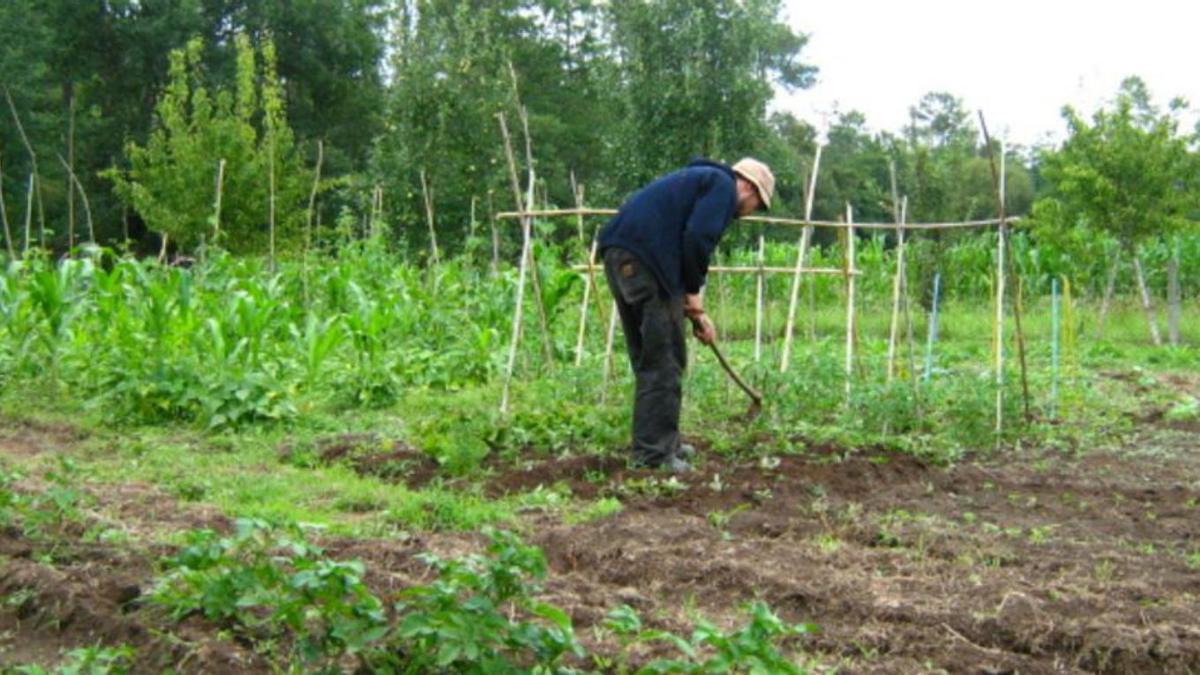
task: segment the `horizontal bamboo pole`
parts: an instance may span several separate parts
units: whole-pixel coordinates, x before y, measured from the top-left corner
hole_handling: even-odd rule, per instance
[[[726,266],[715,266],[708,268],[708,272],[743,274],[758,274],[760,271],[767,274],[776,273],[794,274],[797,270],[793,267],[769,267],[748,266],[744,267]],[[845,275],[845,270],[838,268],[803,268],[799,271],[805,274]],[[572,270],[579,272],[586,272],[603,271],[603,267],[599,265],[590,266],[585,264],[571,265]],[[850,274],[861,275],[861,271],[853,270]]]
[[[497,218],[506,219],[517,219],[524,217],[544,218],[566,216],[611,216],[618,212],[614,209],[552,209],[523,212],[504,212],[497,214]],[[846,222],[809,220],[756,216],[749,216],[739,219],[745,222],[795,226],[809,226],[842,229],[850,227]],[[903,226],[907,230],[934,230],[964,228],[993,227],[1000,225],[1000,218],[970,221],[937,223],[908,223]],[[900,228],[897,223],[855,223],[852,229],[875,229],[892,230]],[[1006,217],[1004,223],[1018,222],[1020,217]]]

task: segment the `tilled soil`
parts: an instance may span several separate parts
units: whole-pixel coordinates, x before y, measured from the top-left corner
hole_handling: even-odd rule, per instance
[[[649,625],[686,635],[698,615],[731,629],[746,620],[738,607],[761,598],[789,622],[815,622],[822,630],[788,641],[818,669],[872,673],[1197,672],[1200,666],[1200,430],[1194,425],[1149,420],[1143,433],[1118,448],[1068,456],[1049,451],[1008,450],[945,468],[877,449],[814,448],[803,454],[728,460],[701,449],[700,470],[676,479],[628,468],[621,458],[588,456],[524,461],[517,466],[493,466],[484,490],[494,496],[554,486],[582,499],[617,497],[625,508],[614,516],[568,526],[556,512],[531,513],[523,524],[527,539],[543,548],[551,567],[545,599],[569,611],[580,637],[597,651],[612,653],[617,647],[597,627],[613,606],[631,604]],[[52,662],[63,648],[96,644],[132,644],[147,664],[175,663],[192,672],[253,672],[267,667],[249,648],[217,637],[219,629],[194,619],[176,626],[138,602],[149,586],[159,551],[83,542],[46,561],[16,531],[0,532],[0,649],[0,663]],[[372,587],[383,597],[429,576],[419,552],[455,555],[481,548],[478,535],[429,533],[402,541],[352,540],[325,542],[329,556],[364,560]],[[130,486],[97,495],[112,513],[170,526],[227,527],[222,518],[191,505],[173,504],[150,486]],[[365,472],[387,465],[390,478],[426,481],[431,467],[410,448],[372,442],[387,460],[331,443],[317,448],[325,461],[348,460]],[[69,433],[24,427],[0,429],[0,449],[16,457],[71,445]]]

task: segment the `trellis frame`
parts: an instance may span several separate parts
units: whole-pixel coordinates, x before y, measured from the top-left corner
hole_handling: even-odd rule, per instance
[[[1000,218],[954,222],[926,223],[908,223],[905,216],[894,222],[853,222],[852,209],[847,205],[847,222],[758,216],[747,216],[739,219],[744,222],[796,227],[845,229],[851,242],[857,230],[896,230],[898,235],[915,231],[930,231],[959,229],[998,228],[997,249],[998,271],[1002,276],[1008,226],[1021,218],[1007,216],[1002,210]],[[786,274],[839,275],[845,278],[848,291],[847,307],[846,374],[845,390],[848,403],[851,391],[853,346],[855,326],[854,315],[854,278],[862,273],[857,269],[853,244],[848,244],[845,265],[840,268],[780,267],[765,267],[760,260],[758,264],[743,266],[711,266],[709,272],[720,274],[756,274],[761,278],[766,274]],[[581,220],[586,217],[611,217],[618,212],[614,208],[588,208],[579,203],[574,209],[525,209],[495,214],[498,220],[517,220],[523,224],[523,246],[532,246],[532,220],[536,218],[574,217]],[[615,333],[616,313],[614,306],[608,325],[604,363],[604,390],[611,376],[611,364]],[[593,240],[588,263],[571,265],[573,270],[586,275],[585,284],[595,284],[595,273],[603,269],[596,258],[597,242]],[[600,303],[598,286],[593,286],[595,294],[587,294],[581,311],[578,333],[576,364],[582,363],[583,337],[586,330],[588,295]],[[994,362],[997,391],[996,429],[998,434],[1003,424],[1001,405],[1004,360],[998,356]],[[998,304],[992,334],[1001,340],[1004,333],[1005,316],[1002,291],[997,294]],[[520,339],[520,329],[515,320],[511,347],[514,354]],[[507,374],[501,412],[507,412],[507,385],[512,375],[511,369]],[[524,284],[518,283],[517,304],[519,309],[525,290]],[[997,343],[997,356],[1003,348]],[[794,325],[786,332],[793,333]],[[1003,190],[1002,180],[999,189]]]

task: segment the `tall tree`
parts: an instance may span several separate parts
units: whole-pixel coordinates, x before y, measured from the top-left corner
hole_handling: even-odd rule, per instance
[[[616,0],[609,5],[613,49],[620,68],[624,126],[616,143],[624,161],[617,166],[626,185],[632,187],[697,155],[721,157],[753,151],[765,134],[766,106],[772,96],[772,83],[790,89],[811,86],[817,69],[799,60],[807,37],[793,32],[780,18],[782,3],[778,0],[661,0]]]
[[[1194,159],[1189,153],[1189,139],[1179,133],[1177,117],[1160,112],[1152,103],[1144,82],[1137,77],[1123,81],[1113,106],[1095,111],[1090,122],[1069,106],[1063,109],[1070,135],[1060,150],[1044,155],[1042,172],[1055,191],[1052,199],[1060,200],[1067,209],[1078,214],[1091,226],[1108,233],[1119,242],[1124,254],[1131,257],[1155,344],[1161,342],[1147,292],[1138,249],[1142,242],[1186,227],[1200,197]]]

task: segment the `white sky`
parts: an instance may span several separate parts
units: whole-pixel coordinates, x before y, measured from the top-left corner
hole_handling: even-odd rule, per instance
[[[982,109],[993,137],[1005,136],[1011,144],[1030,145],[1038,141],[1062,139],[1066,129],[1059,112],[1064,104],[1071,104],[1087,116],[1115,94],[1122,78],[1136,74],[1146,82],[1156,104],[1164,111],[1171,98],[1182,95],[1192,106],[1183,118],[1189,130],[1200,111],[1200,0],[1092,0],[1006,0],[984,3],[971,0],[786,0],[786,17],[793,29],[810,36],[801,60],[819,67],[816,86],[788,94],[779,91],[774,105],[820,127],[833,111],[860,110],[871,129],[897,131],[908,121],[908,109],[929,91],[946,91],[960,98],[971,112]]]

